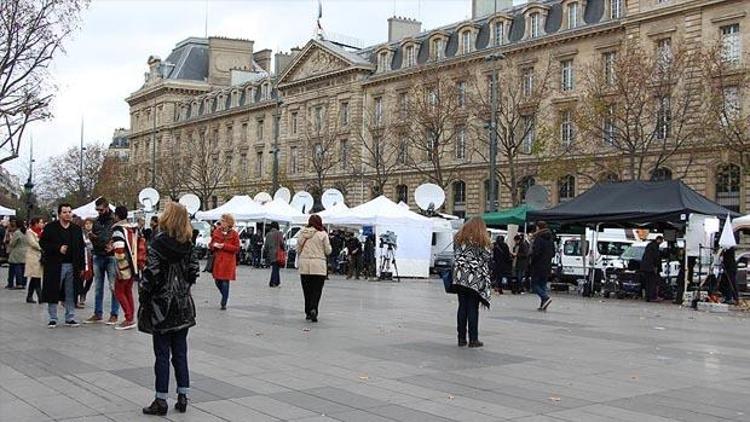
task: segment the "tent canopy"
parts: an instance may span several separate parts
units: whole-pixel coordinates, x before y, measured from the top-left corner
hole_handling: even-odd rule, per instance
[[[0,216],[14,216],[16,215],[16,211],[12,209],[4,207],[0,205]]]
[[[72,210],[72,214],[81,218],[81,219],[94,218],[98,217],[98,212],[96,211],[95,202],[100,198],[98,197],[87,204],[81,206]],[[110,204],[109,207],[114,213],[115,208],[114,206]]]
[[[522,225],[526,222],[527,212],[529,210],[528,206],[525,204],[517,207],[490,213],[485,213],[482,217],[486,224],[490,226],[503,226],[513,224],[518,225]]]
[[[319,215],[326,225],[326,219],[346,212],[350,209],[345,203],[341,202],[337,203],[330,208],[320,212],[316,214]]]
[[[701,214],[724,218],[728,215],[736,218],[737,214],[702,196],[679,180],[656,182],[634,181],[615,183],[600,183],[573,199],[550,209],[544,210],[528,210],[527,217],[529,221],[543,220],[563,224],[586,224],[609,223],[623,225],[633,224],[666,223],[681,224],[689,214]]]
[[[296,209],[286,202],[281,200],[276,199],[268,202],[261,207],[261,213],[256,220],[262,220],[284,222],[302,224],[307,221],[307,216]]]
[[[343,210],[339,213],[329,216],[328,221],[324,221],[325,224],[354,225],[361,225],[372,226],[389,223],[394,224],[409,224],[414,223],[418,225],[430,226],[433,223],[427,218],[411,211],[407,208],[398,205],[386,197],[382,195],[368,202],[347,210]]]
[[[241,221],[254,220],[263,212],[261,205],[256,202],[248,195],[238,195],[233,197],[228,201],[219,207],[206,211],[200,211],[196,213],[195,218],[202,220],[219,220],[224,213],[232,214],[236,219]]]

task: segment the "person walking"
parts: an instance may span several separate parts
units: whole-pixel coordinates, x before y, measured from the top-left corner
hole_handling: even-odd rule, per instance
[[[499,294],[503,294],[502,286],[510,277],[512,270],[512,257],[508,246],[505,242],[504,236],[498,236],[493,247],[493,278],[496,290]],[[517,289],[512,287],[512,293],[516,295]]]
[[[645,289],[647,302],[660,302],[664,299],[658,297],[658,288],[661,266],[660,246],[663,241],[663,236],[658,236],[646,245],[640,265],[640,270]]]
[[[279,267],[284,264],[279,259],[284,247],[283,236],[279,230],[279,226],[277,222],[270,222],[270,231],[266,234],[263,249],[263,255],[271,267],[271,275],[269,283],[269,287],[278,287],[280,284],[280,274]]]
[[[95,206],[98,216],[94,222],[91,233],[88,234],[93,247],[93,255],[95,290],[95,299],[94,314],[83,322],[87,324],[103,322],[104,278],[107,277],[111,299],[109,320],[105,321],[107,325],[114,325],[118,322],[119,306],[114,292],[116,273],[116,264],[111,243],[112,227],[115,221],[108,202],[103,196],[95,200]]]
[[[48,303],[49,322],[48,327],[54,329],[57,325],[57,306],[59,301],[64,301],[65,307],[65,325],[70,326],[79,326],[75,318],[75,278],[79,277],[84,268],[84,251],[85,247],[81,228],[72,223],[72,208],[70,204],[63,203],[58,206],[57,213],[59,219],[45,226],[40,242],[44,258],[44,270],[42,288],[42,302]]]
[[[318,322],[319,310],[319,304],[325,279],[328,273],[327,264],[327,257],[331,254],[332,250],[328,234],[323,225],[321,217],[317,215],[311,215],[308,221],[308,225],[300,231],[297,247],[299,270],[305,303],[305,309],[306,319],[312,322]]]
[[[30,220],[30,226],[26,233],[26,240],[28,245],[25,258],[25,275],[29,280],[26,303],[41,303],[41,282],[43,275],[43,270],[41,261],[42,257],[42,252],[39,239],[43,232],[44,222],[41,217],[35,217]],[[37,300],[34,300],[34,294],[36,294]]]
[[[515,291],[521,294],[524,290],[524,281],[528,266],[528,259],[529,247],[528,243],[522,234],[516,234],[514,238],[514,245],[512,254],[514,261]]]
[[[15,229],[10,238],[9,245],[10,251],[8,260],[9,262],[9,270],[13,273],[13,277],[15,281],[15,287],[12,289],[21,290],[25,290],[27,282],[25,275],[25,269],[26,255],[28,247],[28,242],[26,234],[27,230],[23,219],[14,220]]]
[[[362,264],[362,245],[356,234],[352,234],[346,242],[349,258],[349,264],[346,279],[351,279],[353,275],[358,280],[360,279],[360,275]]]
[[[533,237],[533,243],[531,248],[530,263],[531,287],[534,292],[539,296],[540,302],[539,311],[546,311],[551,301],[547,289],[547,282],[552,269],[552,260],[555,255],[555,249],[552,234],[543,220],[536,222],[536,230]]]
[[[473,217],[458,231],[454,238],[454,264],[452,285],[458,296],[457,325],[458,337],[458,347],[467,346],[467,326],[469,339],[468,346],[472,348],[482,347],[483,343],[478,338],[479,303],[489,309],[491,296],[491,281],[490,268],[492,255],[490,250],[491,244],[484,221],[479,217]]]
[[[236,280],[237,253],[240,247],[239,235],[235,229],[235,220],[232,214],[222,214],[219,226],[215,228],[211,236],[209,247],[212,251],[214,259],[212,270],[212,274],[215,280],[215,284],[221,294],[220,309],[225,310],[228,301],[230,282]]]
[[[133,295],[133,283],[137,276],[137,252],[138,236],[135,229],[128,226],[127,218],[128,212],[127,208],[123,206],[117,206],[114,213],[115,222],[112,227],[112,243],[113,255],[116,262],[115,295],[124,313],[124,320],[114,326],[116,330],[128,330],[136,327],[134,316],[135,306]]]
[[[149,415],[166,415],[168,409],[167,400],[169,389],[170,355],[176,378],[178,395],[175,409],[180,412],[185,412],[187,408],[190,383],[189,378],[187,337],[189,328],[196,324],[195,304],[191,295],[191,288],[195,283],[199,274],[199,264],[191,240],[193,230],[185,207],[176,202],[169,202],[161,215],[159,226],[160,232],[152,239],[139,290],[138,330],[152,335],[154,356],[155,390],[155,399],[149,406],[142,409],[143,413]]]

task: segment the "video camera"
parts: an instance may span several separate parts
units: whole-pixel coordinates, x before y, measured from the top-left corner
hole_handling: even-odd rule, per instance
[[[379,236],[380,245],[378,246],[382,249],[385,245],[386,247],[396,249],[397,247],[397,235],[392,231],[387,231]]]

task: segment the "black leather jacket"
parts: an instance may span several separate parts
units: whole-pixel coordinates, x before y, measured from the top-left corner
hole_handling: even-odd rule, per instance
[[[139,289],[138,330],[150,334],[156,333],[163,334],[177,331],[194,326],[196,314],[194,302],[191,293],[191,287],[196,281],[199,274],[199,263],[193,247],[189,242],[181,243],[161,232],[153,240],[149,249],[147,262]]]

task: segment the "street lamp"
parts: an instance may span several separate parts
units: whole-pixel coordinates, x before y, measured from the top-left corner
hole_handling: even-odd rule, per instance
[[[490,149],[489,172],[489,209],[486,211],[493,212],[497,210],[497,200],[496,169],[497,165],[496,161],[497,157],[497,67],[493,65],[491,80],[491,113],[489,129],[490,131]],[[485,57],[485,62],[492,63],[505,59],[505,55],[498,52],[489,55]]]
[[[272,179],[272,196],[279,188],[279,165],[278,154],[280,150],[279,147],[280,115],[281,112],[280,107],[283,103],[283,101],[277,98],[275,112],[273,118],[273,132],[274,136],[273,145],[271,152],[273,156]]]

